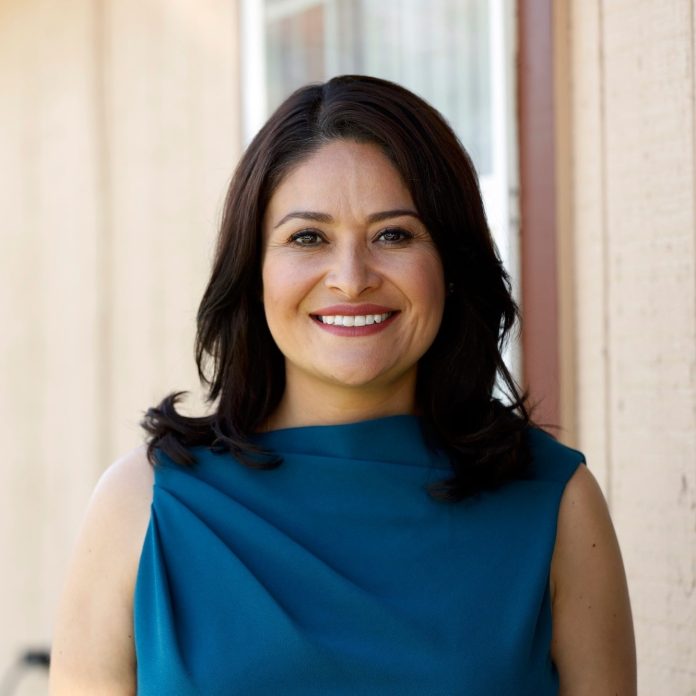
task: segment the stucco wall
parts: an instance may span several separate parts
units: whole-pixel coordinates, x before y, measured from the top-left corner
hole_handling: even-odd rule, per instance
[[[54,608],[71,546],[95,480],[115,456],[141,442],[138,424],[142,411],[173,388],[196,389],[192,344],[196,306],[206,278],[215,230],[225,188],[240,149],[236,2],[229,0],[60,0],[6,0],[0,4],[0,208],[2,215],[0,266],[0,318],[2,349],[0,367],[0,440],[4,459],[0,468],[0,555],[2,562],[0,597],[0,679],[21,647],[48,645]],[[38,675],[24,681],[16,693],[45,693],[45,681]]]
[[[621,543],[629,580],[637,637],[640,694],[696,695],[696,185],[694,81],[696,77],[693,0],[565,0],[556,6],[559,83],[559,118],[567,120],[559,130],[567,156],[564,179],[569,189],[567,219],[560,229],[573,253],[573,267],[560,266],[573,275],[575,395],[574,427],[577,441],[606,492]]]

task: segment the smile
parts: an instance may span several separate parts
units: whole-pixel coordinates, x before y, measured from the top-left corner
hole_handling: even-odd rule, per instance
[[[349,327],[370,325],[375,324],[379,324],[387,319],[395,313],[393,311],[379,314],[353,315],[324,315],[316,316],[317,320],[324,324]]]

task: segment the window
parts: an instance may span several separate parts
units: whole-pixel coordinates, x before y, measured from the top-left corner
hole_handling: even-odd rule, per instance
[[[243,91],[245,140],[249,141],[274,108],[294,89],[309,82],[323,81],[336,74],[353,73],[369,74],[399,82],[427,100],[443,113],[471,155],[478,171],[489,223],[504,263],[515,280],[517,276],[517,181],[513,99],[514,49],[514,2],[502,0],[242,0]],[[506,359],[518,375],[517,352],[514,346]]]

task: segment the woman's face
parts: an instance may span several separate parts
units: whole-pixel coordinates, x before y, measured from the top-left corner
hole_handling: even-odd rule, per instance
[[[320,384],[377,390],[398,389],[411,382],[415,388],[416,363],[435,339],[441,322],[445,294],[442,262],[428,231],[420,219],[409,192],[395,168],[377,146],[338,139],[327,144],[289,171],[273,194],[264,216],[262,276],[265,313],[270,332],[285,358],[287,384],[309,389]]]

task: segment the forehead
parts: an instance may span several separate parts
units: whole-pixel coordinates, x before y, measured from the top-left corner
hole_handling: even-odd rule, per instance
[[[290,170],[276,188],[266,209],[265,222],[271,225],[291,210],[310,210],[320,212],[366,215],[383,210],[409,206],[413,208],[413,201],[409,191],[398,171],[378,146],[346,140],[335,140],[324,145]]]

